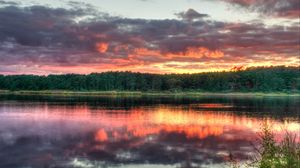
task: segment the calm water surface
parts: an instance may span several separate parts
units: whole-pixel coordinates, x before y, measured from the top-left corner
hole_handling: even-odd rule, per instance
[[[231,97],[227,98],[217,97],[189,98],[156,98],[152,97],[130,98],[104,97],[100,98],[68,97],[59,97],[0,96],[0,167],[7,168],[56,168],[133,167],[225,167],[230,154],[237,160],[245,161],[255,154],[253,144],[257,142],[258,134],[263,123],[272,124],[272,129],[279,141],[283,134],[282,128],[300,134],[300,98],[239,98]]]

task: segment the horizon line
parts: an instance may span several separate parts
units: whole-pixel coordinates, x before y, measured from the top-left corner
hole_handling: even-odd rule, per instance
[[[112,73],[131,73],[142,74],[161,75],[178,75],[199,74],[212,73],[231,72],[245,71],[257,68],[257,69],[262,68],[286,68],[299,68],[300,71],[300,65],[294,66],[296,65],[274,65],[276,66],[270,65],[266,65],[268,66],[248,66],[250,67],[242,66],[235,66],[229,69],[225,70],[226,69],[221,70],[209,71],[198,72],[186,73],[173,73],[175,72],[167,73],[169,72],[164,73],[146,72],[141,72],[129,70],[109,70],[100,72],[82,73],[59,73],[39,74],[35,74],[31,73],[25,74],[27,73],[19,74],[6,74],[0,73],[1,76],[40,76],[59,75],[89,75],[93,74]]]

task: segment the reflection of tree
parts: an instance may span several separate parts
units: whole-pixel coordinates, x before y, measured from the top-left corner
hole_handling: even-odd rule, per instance
[[[296,97],[276,97],[272,98],[264,97],[224,97],[220,96],[208,97],[191,97],[193,98],[185,97],[137,97],[62,97],[40,96],[27,96],[5,95],[1,95],[0,100],[19,100],[23,102],[25,107],[26,102],[43,102],[49,104],[57,103],[63,106],[74,108],[80,104],[86,104],[91,109],[108,109],[106,110],[121,109],[129,110],[141,107],[157,108],[161,104],[167,105],[176,109],[180,108],[183,109],[189,106],[195,110],[201,111],[205,110],[221,112],[222,111],[234,111],[236,115],[246,115],[256,117],[264,117],[264,116],[281,119],[284,117],[300,118],[300,112],[297,105],[300,103],[300,99]],[[208,104],[219,104],[224,105],[221,107],[204,107]],[[194,104],[199,104],[199,106],[194,106]]]

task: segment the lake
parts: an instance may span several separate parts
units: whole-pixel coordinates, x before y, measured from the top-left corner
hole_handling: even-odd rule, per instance
[[[300,98],[294,97],[196,97],[192,98],[178,97],[58,97],[36,96],[23,96],[1,95],[0,100],[0,168],[38,168],[42,167],[61,168],[126,167],[139,167],[143,168],[156,167],[226,167],[230,158],[243,162],[256,155],[255,148],[258,142],[258,134],[263,124],[269,124],[279,141],[282,137],[285,130],[299,134],[300,130]]]

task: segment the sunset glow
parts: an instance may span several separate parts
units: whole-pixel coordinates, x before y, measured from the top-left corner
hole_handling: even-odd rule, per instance
[[[300,45],[299,36],[299,2],[294,0],[274,1],[217,0],[211,1],[153,1],[148,0],[100,1],[90,0],[85,3],[77,2],[64,2],[56,0],[35,3],[28,0],[20,1],[0,1],[0,18],[1,22],[0,37],[0,74],[58,74],[71,73],[88,74],[94,72],[117,71],[128,71],[154,73],[190,73],[231,70],[233,67],[272,66],[282,65],[287,66],[299,66]],[[127,5],[135,3],[135,8]],[[212,6],[217,10],[209,10]]]

